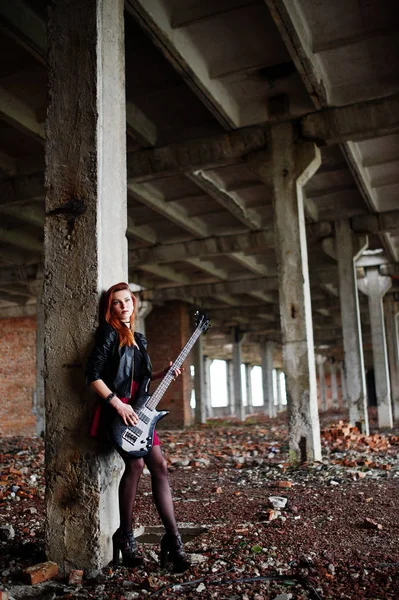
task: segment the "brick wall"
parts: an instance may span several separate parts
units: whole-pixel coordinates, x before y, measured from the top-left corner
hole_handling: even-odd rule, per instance
[[[21,318],[0,319],[0,435],[31,435],[36,433],[36,419],[32,412],[32,399],[35,388],[36,370],[36,317],[25,317]]]
[[[170,360],[174,361],[189,338],[193,330],[189,315],[189,305],[180,301],[166,302],[163,307],[154,307],[146,319],[145,325],[148,348],[154,371],[158,371],[168,366]],[[189,357],[184,365],[185,369],[177,381],[172,383],[163,398],[157,409],[169,410],[170,414],[159,424],[159,428],[164,427],[170,428],[188,426],[192,421],[192,411],[190,405],[190,397],[192,385],[189,366],[190,362]],[[153,392],[160,380],[152,385]]]

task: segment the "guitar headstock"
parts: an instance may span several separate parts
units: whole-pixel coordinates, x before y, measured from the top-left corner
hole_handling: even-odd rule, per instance
[[[199,311],[196,311],[195,315],[194,316],[195,326],[201,330],[203,332],[207,331],[207,330],[210,326],[210,320],[207,314]]]

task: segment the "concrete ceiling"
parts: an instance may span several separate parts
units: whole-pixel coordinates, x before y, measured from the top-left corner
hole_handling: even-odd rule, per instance
[[[206,351],[214,357],[227,358],[231,355],[231,330],[238,325],[246,334],[243,359],[259,363],[259,347],[266,338],[280,342],[276,265],[270,192],[241,159],[176,169],[139,177],[136,170],[153,147],[204,147],[206,140],[246,126],[266,127],[277,120],[299,118],[314,111],[392,97],[399,92],[399,46],[396,39],[399,26],[395,0],[380,3],[355,0],[155,0],[126,0],[126,77],[127,111],[129,280],[147,289],[156,303],[177,297],[209,310],[215,325],[206,337]],[[42,275],[44,204],[44,123],[46,111],[46,0],[15,0],[0,4],[0,308],[3,315],[33,314]],[[336,262],[324,251],[323,238],[332,234],[334,219],[351,218],[353,228],[361,215],[399,210],[399,134],[388,126],[382,131],[362,131],[342,141],[321,140],[322,166],[305,188],[305,208],[308,225],[309,259],[315,333],[318,350],[342,358]],[[399,220],[394,218],[369,234],[369,249],[382,248],[381,263],[397,263],[399,247]],[[366,345],[369,337],[366,299],[360,298]],[[248,133],[249,144],[257,144],[258,130]]]

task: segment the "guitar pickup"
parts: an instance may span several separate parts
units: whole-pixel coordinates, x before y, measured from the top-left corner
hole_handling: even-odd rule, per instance
[[[148,416],[144,415],[141,414],[140,416],[140,420],[144,422],[146,424],[148,424],[150,422],[150,418]]]

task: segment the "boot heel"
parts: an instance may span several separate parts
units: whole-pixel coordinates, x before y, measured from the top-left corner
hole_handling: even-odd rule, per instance
[[[191,566],[184,551],[180,535],[171,535],[167,533],[161,538],[160,561],[161,568],[166,567],[168,563],[172,563],[173,567],[173,572],[177,573],[181,573],[187,570]]]
[[[160,564],[161,568],[165,568],[167,564],[168,558],[168,554],[169,554],[168,550],[165,546],[161,544],[160,557]]]
[[[113,561],[112,559],[113,565],[117,566],[121,564],[120,553],[120,549],[118,545],[116,543],[114,539],[113,542]]]

